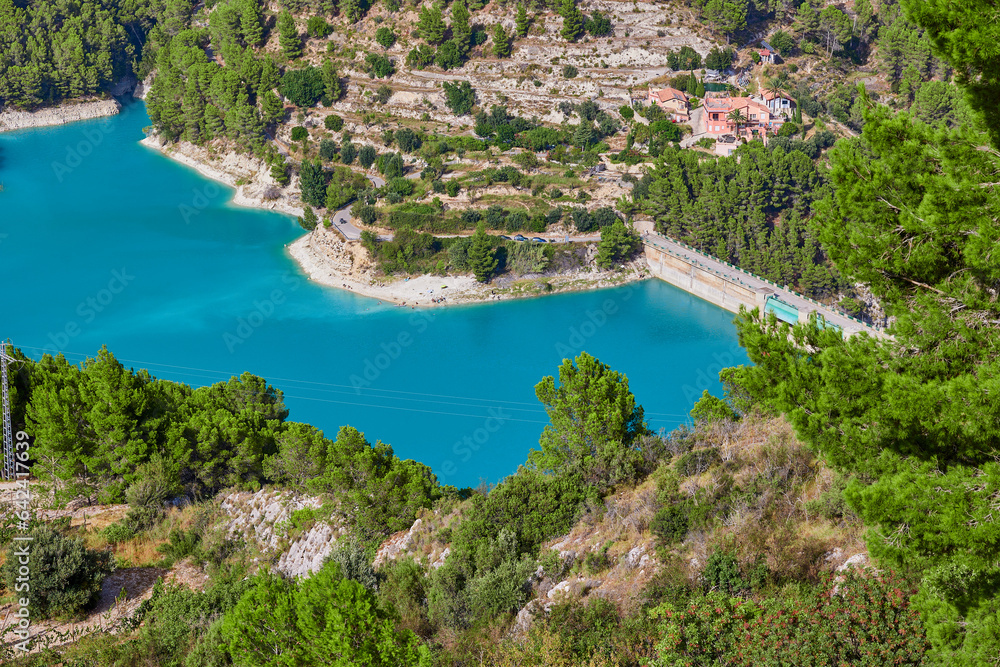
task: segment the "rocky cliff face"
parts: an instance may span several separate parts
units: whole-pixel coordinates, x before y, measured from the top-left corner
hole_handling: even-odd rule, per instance
[[[255,493],[239,492],[228,495],[222,499],[221,508],[230,517],[225,526],[229,537],[240,537],[249,542],[254,542],[267,554],[280,555],[275,569],[289,577],[307,577],[320,568],[336,544],[337,540],[348,531],[338,523],[318,521],[302,534],[293,534],[292,514],[298,510],[319,508],[321,503],[318,497],[305,496],[286,490],[265,489]]]
[[[31,112],[8,109],[0,112],[0,132],[19,129],[59,125],[71,122],[115,115],[119,113],[121,106],[116,100],[98,100],[92,99],[68,102],[55,107],[47,108]]]

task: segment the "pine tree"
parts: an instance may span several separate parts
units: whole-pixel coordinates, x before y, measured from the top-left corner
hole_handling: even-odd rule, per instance
[[[286,10],[281,13],[278,22],[280,45],[285,56],[290,59],[294,59],[302,56],[302,41],[300,37],[296,26],[295,21],[290,12]]]
[[[471,34],[470,19],[470,13],[466,5],[465,0],[457,0],[452,4],[451,15],[451,25],[452,39],[458,48],[460,56],[464,57],[469,50]]]
[[[280,122],[284,116],[284,107],[277,95],[271,90],[266,90],[258,93],[258,98],[260,101],[263,120],[265,125],[272,126]]]
[[[518,3],[517,12],[515,21],[516,27],[516,35],[523,38],[527,35],[530,24],[530,20],[528,16],[526,8],[523,3]]]
[[[343,86],[340,80],[339,74],[333,62],[328,59],[324,61],[322,69],[322,79],[324,86],[324,104],[328,106],[342,97],[343,93]]]
[[[311,206],[305,206],[303,216],[298,217],[298,221],[301,227],[307,231],[313,231],[316,227],[318,222],[318,218]]]
[[[207,138],[212,138],[222,136],[225,132],[225,125],[224,114],[214,105],[210,103],[205,106],[205,126]]]
[[[503,58],[509,56],[511,52],[511,47],[508,35],[502,24],[498,23],[494,26],[493,35],[493,55],[498,58]]]
[[[440,2],[436,2],[430,7],[425,7],[420,10],[418,22],[418,28],[420,36],[428,43],[437,45],[443,41],[446,30],[446,25],[443,19],[442,7]]]
[[[563,26],[561,32],[561,36],[568,41],[576,41],[584,32],[585,19],[582,13],[576,6],[575,0],[563,0],[560,10],[560,14],[564,20]]]
[[[468,251],[468,264],[479,282],[489,282],[497,266],[498,262],[493,253],[492,245],[489,236],[485,230],[485,224],[481,222],[472,238]]]
[[[258,0],[242,0],[242,4],[240,20],[240,25],[246,45],[255,48],[262,45],[264,35],[262,23],[262,16]]]
[[[300,170],[300,186],[302,201],[317,207],[321,207],[325,204],[326,184],[327,186],[326,175],[319,161],[314,161],[304,160],[301,165]]]
[[[290,178],[288,173],[288,169],[283,157],[273,163],[270,170],[270,177],[283,186],[288,185]]]
[[[339,0],[338,8],[341,15],[350,23],[355,23],[361,18],[362,10],[359,0]]]

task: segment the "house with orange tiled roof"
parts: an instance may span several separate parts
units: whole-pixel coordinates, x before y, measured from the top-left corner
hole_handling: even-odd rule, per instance
[[[689,106],[687,97],[685,93],[672,87],[658,89],[651,89],[648,91],[647,102],[650,106],[654,104],[660,107],[673,122],[689,122]]]
[[[760,57],[762,63],[767,64],[774,64],[776,59],[776,52],[768,48],[756,48],[755,51]]]
[[[770,109],[761,101],[748,97],[709,96],[703,100],[702,131],[709,136],[717,138],[725,134],[739,135],[751,137],[759,132],[776,131],[783,121],[772,115]],[[739,110],[744,119],[740,124],[738,133],[736,123],[730,119],[730,113]]]
[[[778,117],[791,118],[794,107],[794,101],[790,98],[780,93],[765,91],[761,96],[764,103],[768,108],[773,116]]]

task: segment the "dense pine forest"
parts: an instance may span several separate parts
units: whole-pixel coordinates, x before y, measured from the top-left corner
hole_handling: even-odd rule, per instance
[[[0,5],[0,108],[7,105],[28,109],[69,99],[94,94],[106,89],[125,76],[148,71],[142,62],[148,31],[168,14],[159,3],[137,0],[133,2],[100,2],[61,0],[23,3],[12,0],[3,0]]]

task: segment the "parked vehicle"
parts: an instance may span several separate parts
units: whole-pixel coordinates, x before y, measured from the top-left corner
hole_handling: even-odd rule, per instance
[[[513,240],[520,242],[527,241],[527,238],[520,234],[519,234],[515,236],[514,235]]]
[[[533,237],[530,241],[537,243],[546,243],[548,242],[544,239],[539,237]]]

